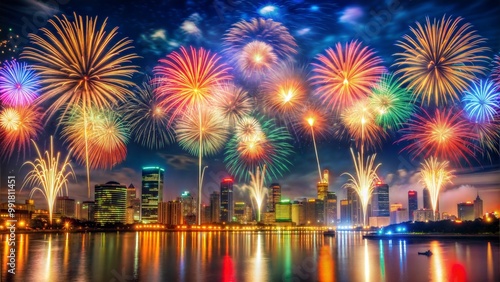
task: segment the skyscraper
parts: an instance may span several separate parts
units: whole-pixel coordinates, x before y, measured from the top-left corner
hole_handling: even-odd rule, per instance
[[[272,183],[269,188],[269,192],[270,194],[268,198],[268,211],[271,212],[275,212],[275,205],[281,201],[281,187],[279,183]]]
[[[325,217],[326,215],[325,224],[328,225],[335,225],[337,222],[337,197],[335,193],[336,192],[332,192],[328,191],[326,200],[325,201]]]
[[[418,210],[418,195],[417,191],[411,190],[409,191],[408,192],[408,217],[410,221],[414,221],[413,211]]]
[[[164,169],[157,167],[144,167],[142,170],[142,182],[141,205],[141,221],[144,223],[153,223],[158,221],[158,203],[162,201],[163,197]]]
[[[483,216],[483,202],[480,198],[477,192],[477,196],[475,200],[474,201],[474,218],[482,218]]]
[[[342,225],[350,225],[351,223],[351,213],[349,209],[349,201],[346,199],[344,199],[340,201],[340,220]]]
[[[220,194],[216,191],[214,191],[214,192],[210,194],[210,222],[212,223],[216,223],[220,222],[220,211],[221,207],[220,200]]]
[[[220,221],[228,223],[233,221],[234,210],[233,191],[233,179],[231,178],[225,178],[221,183],[220,189],[221,199]]]
[[[361,203],[359,197],[357,193],[354,189],[348,187],[347,192],[348,208],[350,213],[350,217],[349,217],[351,226],[352,225],[361,225],[363,224],[363,220],[361,207]]]
[[[127,190],[126,186],[114,181],[110,181],[105,184],[95,185],[95,213],[94,217],[96,222],[101,224],[110,223],[115,223],[119,222],[124,223],[126,222],[127,196]]]
[[[371,199],[372,217],[390,217],[389,192],[389,186],[379,181],[374,188],[373,193]]]
[[[135,213],[138,211],[140,214],[140,202],[138,203],[136,199],[137,197],[137,193],[136,189],[133,184],[130,184],[128,188],[127,189],[127,216],[126,223],[129,224],[133,224],[135,219]]]
[[[234,207],[234,216],[236,220],[236,222],[242,223],[246,223],[245,212],[246,205],[245,202],[235,202]]]
[[[275,214],[276,218],[276,222],[291,222],[292,218],[292,206],[290,202],[290,200],[286,199],[285,200],[281,200],[278,204],[277,202],[275,206],[276,211]]]
[[[327,196],[329,185],[329,172],[326,168],[323,172],[323,178],[318,182],[317,187],[317,191],[318,199],[323,200],[324,200],[328,197]]]
[[[468,202],[462,203],[457,204],[457,208],[458,218],[461,220],[469,220],[471,221],[475,219],[474,217],[475,209],[474,203],[473,203],[469,201]]]
[[[75,200],[70,198],[67,196],[58,196],[60,197],[56,197],[55,208],[54,207],[55,213],[58,213],[63,217],[75,218]]]
[[[195,198],[193,197],[189,191],[185,191],[181,194],[182,195],[176,199],[181,202],[182,201],[184,222],[189,225],[191,225],[196,224],[197,220],[196,219],[196,215],[195,210],[196,212],[197,204]]]

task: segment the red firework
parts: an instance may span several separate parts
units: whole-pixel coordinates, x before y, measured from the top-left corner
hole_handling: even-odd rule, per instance
[[[335,49],[330,48],[326,50],[326,55],[321,54],[317,56],[318,63],[313,63],[313,70],[314,74],[311,78],[313,85],[317,86],[316,90],[326,104],[334,110],[339,111],[344,108],[348,107],[361,98],[366,97],[370,92],[371,87],[375,85],[385,71],[385,67],[381,66],[382,59],[376,55],[372,50],[367,47],[362,47],[361,42],[353,41],[342,46],[340,43],[336,43]]]
[[[408,123],[406,128],[402,129],[404,135],[399,141],[411,141],[410,145],[406,146],[403,150],[407,150],[414,155],[426,157],[433,156],[441,159],[453,161],[459,163],[461,157],[468,162],[468,157],[474,157],[474,151],[479,149],[474,143],[478,138],[477,134],[472,131],[466,119],[464,119],[462,111],[454,111],[451,109],[440,110],[436,109],[434,114],[432,115],[423,110],[423,115],[416,114],[412,120]]]
[[[159,106],[165,106],[168,113],[171,109],[173,113],[171,121],[178,115],[182,113],[187,107],[191,107],[205,105],[209,102],[213,95],[213,88],[223,82],[232,78],[228,73],[229,67],[225,64],[219,62],[220,57],[202,48],[196,49],[192,47],[188,50],[181,46],[180,52],[173,52],[164,59],[159,60],[160,64],[154,70],[155,74],[159,76],[160,85],[157,89],[160,99],[164,99]]]

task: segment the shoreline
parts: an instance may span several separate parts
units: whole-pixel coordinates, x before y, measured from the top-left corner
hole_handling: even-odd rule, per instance
[[[418,233],[400,233],[396,234],[392,234],[388,235],[382,234],[369,234],[363,235],[363,239],[374,240],[380,240],[403,239],[412,239],[427,240],[446,239],[457,240],[455,239],[466,240],[496,240],[500,243],[500,234],[457,234],[435,233],[428,233],[424,234]]]

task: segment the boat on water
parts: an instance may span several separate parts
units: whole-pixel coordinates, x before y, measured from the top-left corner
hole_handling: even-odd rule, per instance
[[[335,236],[335,231],[333,229],[329,229],[323,232],[324,236]]]
[[[423,255],[430,256],[433,254],[430,250],[425,251],[427,252],[418,252],[419,255]]]

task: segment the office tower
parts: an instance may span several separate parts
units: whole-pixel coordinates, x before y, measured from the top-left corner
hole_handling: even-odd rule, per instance
[[[175,201],[169,201],[167,202],[166,213],[166,224],[169,225],[180,225],[184,224],[183,208],[182,204],[183,205],[181,201],[173,200]]]
[[[225,178],[221,183],[220,189],[221,199],[220,222],[224,222],[228,223],[233,221],[234,212],[233,189],[233,179],[231,178]]]
[[[318,225],[324,225],[325,219],[325,201],[320,199],[316,199],[315,202],[315,224]]]
[[[191,225],[196,224],[197,220],[196,219],[196,212],[197,204],[195,199],[191,194],[189,191],[185,191],[181,194],[182,195],[176,199],[181,202],[182,202],[184,220],[185,224]]]
[[[473,203],[469,201],[467,202],[465,202],[457,204],[457,210],[458,218],[461,220],[467,220],[471,221],[475,219],[475,210],[474,203]]]
[[[211,222],[211,212],[210,205],[203,204],[202,207],[202,218],[201,222],[202,224],[206,224]]]
[[[276,202],[275,209],[276,222],[291,222],[292,218],[292,206],[290,200],[286,199],[284,199],[277,203]]]
[[[315,225],[316,223],[316,200],[314,199],[308,199],[308,200],[304,202],[305,206],[305,223],[308,225]]]
[[[350,209],[349,200],[348,199],[344,199],[340,201],[340,221],[342,225],[351,225],[351,213]]]
[[[81,213],[82,203],[79,201],[77,201],[75,207],[75,218],[77,219],[81,219]]]
[[[127,195],[127,190],[126,186],[118,183],[119,182],[110,181],[105,184],[95,185],[95,221],[100,224],[113,223],[126,223]]]
[[[419,210],[415,210],[413,214],[414,214],[414,221],[426,222],[427,221],[433,221],[434,219],[433,211],[429,209],[417,209]]]
[[[293,203],[292,201],[291,213],[292,211],[292,216],[291,221],[295,223],[297,225],[304,225],[305,223],[305,211],[304,207],[303,202],[298,201],[294,201]]]
[[[96,219],[94,218],[95,212],[95,202],[91,201],[84,201],[82,202],[82,206],[81,219],[84,221],[93,221]]]
[[[363,225],[363,218],[360,199],[357,193],[354,189],[348,187],[347,192],[347,198],[349,206],[350,216],[350,225]],[[368,219],[368,214],[367,217]]]
[[[60,197],[56,197],[54,212],[60,214],[61,217],[65,217],[74,218],[75,216],[75,200],[70,198],[67,196],[58,196]]]
[[[372,212],[371,217],[390,217],[389,192],[389,186],[379,181],[374,188],[371,198],[371,208]]]
[[[216,223],[220,222],[220,211],[221,207],[220,200],[220,194],[216,191],[214,191],[214,192],[210,194],[210,222],[212,223]]]
[[[317,195],[318,199],[323,200],[325,200],[327,196],[329,185],[329,172],[326,168],[323,172],[323,174],[322,178],[317,184]]]
[[[331,226],[336,224],[337,222],[337,197],[335,193],[336,192],[332,192],[328,191],[327,196],[325,203],[325,224]]]
[[[137,193],[135,187],[131,183],[127,189],[127,210],[126,223],[129,224],[133,224],[134,222],[134,217],[136,210],[136,206],[135,208],[136,203]]]
[[[162,202],[158,203],[158,223],[165,224],[167,224],[168,220],[168,203],[166,202]]]
[[[234,205],[234,213],[235,221],[239,223],[246,223],[246,219],[244,218],[245,214],[245,209],[246,205],[245,202],[235,202]]]
[[[252,222],[254,219],[253,214],[253,210],[251,206],[247,205],[245,207],[245,216],[246,222]]]
[[[157,167],[144,167],[142,170],[142,177],[141,210],[141,221],[144,223],[154,223],[158,221],[158,203],[162,201],[163,197],[164,169]]]
[[[423,190],[423,207],[424,209],[428,209],[432,210],[432,204],[431,200],[430,193],[429,189],[426,186]],[[436,212],[440,211],[439,210],[439,198],[438,196],[436,208]]]
[[[413,211],[418,210],[418,195],[417,191],[411,190],[409,191],[408,192],[408,216],[410,221],[414,221]]]
[[[268,205],[268,211],[271,212],[275,212],[275,205],[281,201],[281,187],[279,183],[272,183],[269,188]]]
[[[483,203],[482,198],[481,200],[477,192],[477,196],[475,200],[474,201],[474,218],[482,218],[483,216]]]

